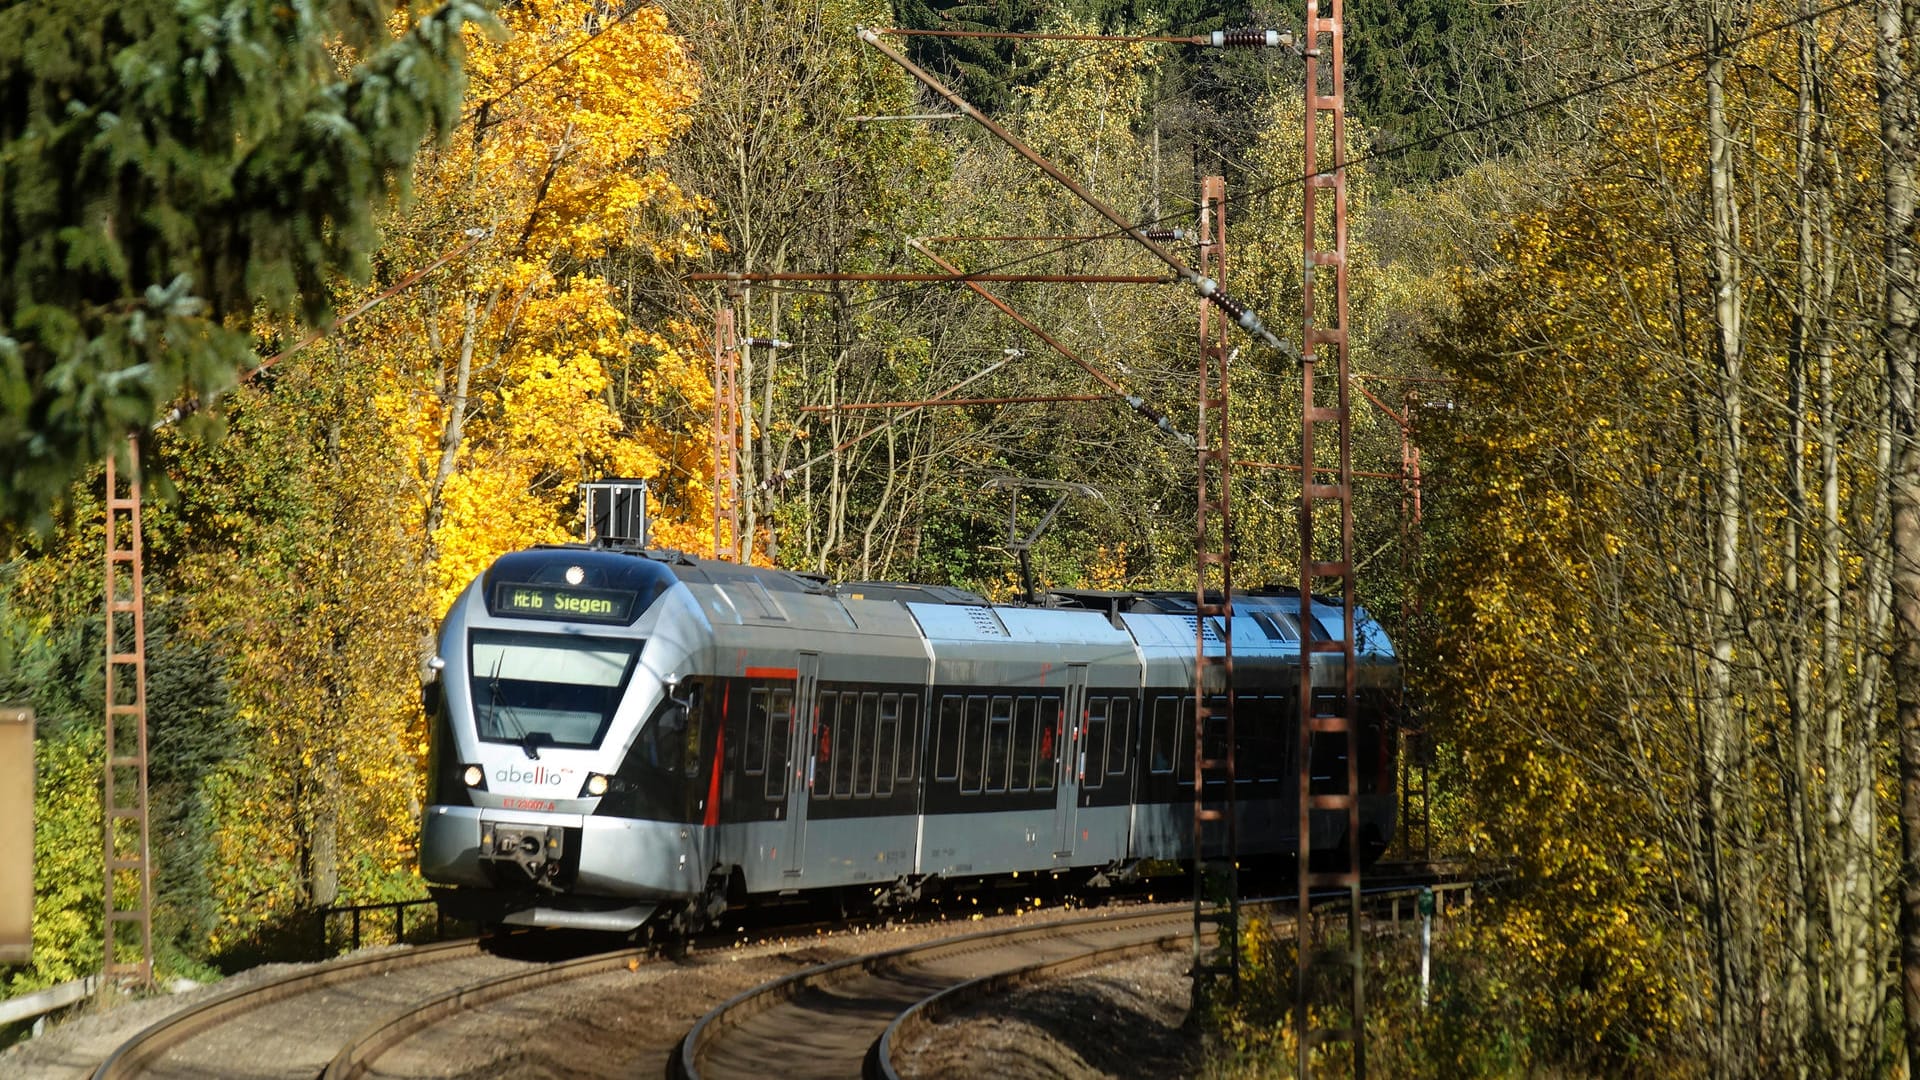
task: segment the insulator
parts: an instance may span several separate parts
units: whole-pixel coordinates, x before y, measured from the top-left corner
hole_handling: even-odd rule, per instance
[[[1215,291],[1207,294],[1207,299],[1234,321],[1244,327],[1247,319],[1255,317],[1251,311],[1223,292]]]
[[[1289,31],[1246,28],[1235,30],[1211,32],[1211,46],[1218,48],[1272,48],[1292,44],[1293,34]]]
[[[1186,230],[1176,228],[1172,229],[1146,229],[1144,234],[1148,239],[1158,242],[1185,242],[1189,237]]]

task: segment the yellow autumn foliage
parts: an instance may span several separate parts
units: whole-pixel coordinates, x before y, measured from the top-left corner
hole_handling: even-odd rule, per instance
[[[396,275],[466,243],[471,245],[424,285],[384,304],[354,329],[361,346],[384,356],[390,376],[375,394],[393,437],[415,463],[416,495],[421,544],[431,555],[427,607],[438,613],[493,557],[528,544],[578,538],[579,522],[568,517],[579,482],[604,476],[658,478],[686,433],[628,429],[621,403],[667,390],[683,391],[701,362],[681,354],[693,339],[633,326],[624,308],[635,277],[704,248],[695,219],[698,202],[671,182],[659,160],[698,92],[696,75],[659,9],[641,6],[624,17],[578,0],[503,11],[511,36],[498,44],[473,35],[468,120],[448,145],[424,157],[415,185],[420,200],[397,227],[385,253]],[[656,502],[664,539],[704,516],[697,506],[681,517]]]
[[[1804,851],[1784,812],[1795,791],[1828,782],[1819,770],[1792,776],[1783,677],[1803,628],[1780,615],[1800,602],[1785,568],[1813,555],[1782,531],[1797,510],[1786,496],[1796,237],[1793,40],[1753,45],[1730,76],[1729,109],[1741,132],[1740,199],[1745,344],[1740,468],[1747,482],[1737,599],[1747,629],[1732,649],[1739,774],[1723,785],[1756,794],[1707,828],[1704,640],[1715,571],[1705,537],[1722,469],[1711,321],[1703,99],[1696,76],[1640,83],[1608,110],[1575,178],[1531,207],[1500,218],[1495,264],[1458,270],[1453,317],[1434,339],[1433,356],[1453,379],[1450,409],[1429,414],[1424,432],[1434,519],[1446,530],[1428,570],[1433,626],[1415,681],[1453,753],[1470,818],[1465,841],[1481,860],[1507,868],[1515,883],[1491,915],[1465,929],[1454,947],[1498,959],[1507,1001],[1536,1042],[1522,1061],[1570,1060],[1613,1071],[1689,1070],[1733,1051],[1713,1033],[1732,1029],[1761,1061],[1795,1054],[1805,1027],[1777,1008],[1744,1014],[1747,989],[1717,987],[1709,973],[1723,963],[1751,973],[1757,1000],[1791,995],[1795,971],[1819,970],[1818,946],[1795,945],[1786,930],[1813,900],[1789,885]],[[1872,156],[1870,85],[1858,56],[1836,59],[1827,98],[1841,155]],[[1840,511],[1865,533],[1872,462],[1864,452],[1844,459],[1837,477]],[[1837,381],[1872,380],[1871,347],[1843,317],[1829,342]],[[1745,889],[1755,932],[1739,945],[1721,899]],[[1857,547],[1841,557],[1843,579],[1856,590],[1863,571]],[[1872,641],[1838,645],[1850,678],[1853,658]],[[1802,476],[1818,463],[1805,443]]]

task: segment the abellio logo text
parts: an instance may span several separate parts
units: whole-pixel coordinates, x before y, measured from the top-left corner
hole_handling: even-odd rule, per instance
[[[543,764],[526,769],[512,766],[496,770],[494,779],[499,782],[543,786],[555,786],[563,784],[575,771],[571,768],[552,769]]]

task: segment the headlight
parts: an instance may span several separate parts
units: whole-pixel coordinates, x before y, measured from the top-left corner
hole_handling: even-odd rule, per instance
[[[478,765],[467,765],[462,774],[463,781],[469,787],[479,787],[483,785],[485,777],[484,769]]]
[[[608,776],[600,774],[590,774],[586,782],[584,790],[587,795],[596,797],[604,795],[607,791],[609,786]]]

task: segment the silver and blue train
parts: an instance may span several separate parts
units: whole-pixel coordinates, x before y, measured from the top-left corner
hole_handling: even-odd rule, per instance
[[[1032,605],[994,604],[961,589],[893,583],[832,583],[814,576],[636,549],[566,544],[503,555],[457,598],[444,621],[428,703],[432,735],[420,852],[422,871],[447,914],[482,922],[632,931],[649,922],[694,929],[734,904],[783,895],[867,895],[900,901],[972,879],[1037,872],[1113,881],[1147,860],[1186,859],[1191,844],[1193,672],[1197,622],[1191,593],[1063,591]],[[1247,861],[1296,852],[1300,633],[1340,634],[1339,607],[1279,589],[1236,594],[1233,626],[1240,854]],[[1375,855],[1391,842],[1394,825],[1394,722],[1402,673],[1379,624],[1356,610],[1361,847]],[[1315,791],[1345,788],[1343,739],[1311,751]],[[1341,842],[1345,813],[1315,816],[1313,849]],[[1315,658],[1332,666],[1314,685],[1341,685],[1339,653]],[[1207,619],[1207,641],[1217,641],[1219,619]]]

